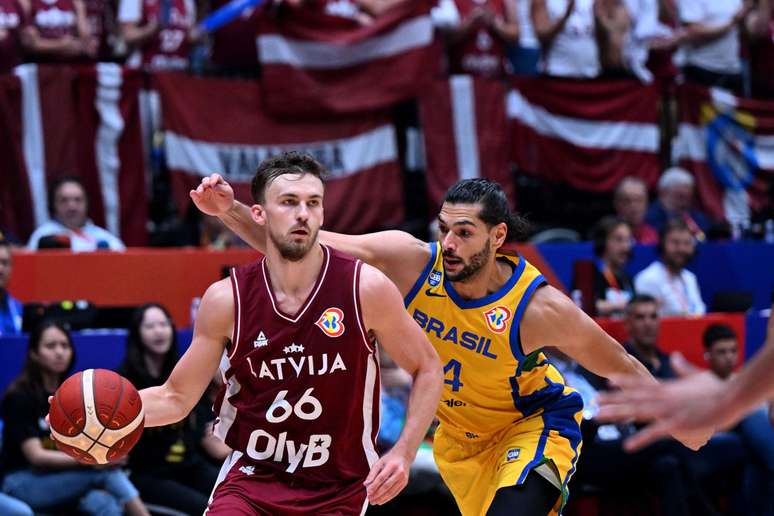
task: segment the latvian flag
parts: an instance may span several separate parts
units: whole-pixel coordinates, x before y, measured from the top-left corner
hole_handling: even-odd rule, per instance
[[[511,157],[520,171],[556,182],[565,183],[582,190],[602,192],[611,191],[624,176],[639,176],[652,186],[659,176],[659,131],[657,123],[657,89],[632,80],[599,80],[589,81],[541,78],[534,79],[517,79],[508,97],[507,110],[511,123]]]
[[[295,8],[283,2],[275,17],[267,16],[261,19],[257,44],[267,110],[277,115],[305,115],[324,112],[355,112],[387,108],[403,100],[414,97],[435,74],[440,63],[430,12],[433,2],[429,0],[414,0],[402,2],[365,25],[356,19],[356,2],[316,0]]]
[[[145,245],[146,239],[147,206],[138,105],[138,94],[141,77],[114,64],[101,63],[91,66],[41,65],[27,64],[16,68],[15,73],[0,77],[0,151],[3,155],[2,176],[0,183],[0,223],[13,232],[21,239],[26,239],[35,227],[48,220],[47,186],[57,177],[64,175],[80,176],[89,196],[89,216],[97,224],[120,236],[127,245]]]
[[[250,183],[259,163],[264,159],[285,151],[294,150],[310,153],[325,165],[330,175],[325,194],[325,228],[351,233],[392,226],[401,222],[403,217],[402,188],[395,131],[388,115],[384,113],[329,117],[323,121],[287,122],[267,116],[257,85],[249,81],[192,77],[177,73],[158,73],[156,82],[161,99],[167,165],[171,172],[175,196],[182,211],[190,204],[189,190],[197,185],[203,176],[216,172],[222,174],[234,186],[239,199],[251,205]]]
[[[672,159],[692,172],[696,178],[698,194],[704,209],[714,217],[732,222],[749,221],[751,210],[758,210],[771,200],[772,191],[770,186],[774,180],[774,102],[770,101],[738,98],[724,90],[708,88],[692,84],[683,84],[678,91],[680,121],[672,152]]]

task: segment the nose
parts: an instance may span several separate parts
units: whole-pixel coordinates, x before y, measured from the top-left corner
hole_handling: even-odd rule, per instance
[[[302,202],[298,205],[299,207],[296,216],[297,220],[304,222],[308,220],[309,216],[309,210],[307,204],[303,202]]]
[[[442,244],[443,250],[447,250],[455,252],[456,248],[456,244],[454,239],[454,235],[450,230],[443,238],[441,242]]]

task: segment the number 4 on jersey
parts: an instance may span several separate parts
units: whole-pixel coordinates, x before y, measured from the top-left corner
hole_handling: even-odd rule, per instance
[[[444,383],[452,386],[452,392],[457,392],[464,385],[460,380],[461,367],[461,363],[455,359],[451,359],[444,367]],[[446,377],[450,370],[452,374],[452,379],[447,379]]]

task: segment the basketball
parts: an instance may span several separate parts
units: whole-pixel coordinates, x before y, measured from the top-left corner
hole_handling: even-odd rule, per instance
[[[102,369],[89,369],[71,376],[60,386],[51,400],[49,416],[51,434],[58,448],[83,464],[105,464],[122,458],[131,450],[138,440],[144,428],[144,415],[141,399],[137,390],[129,381],[113,371]]]

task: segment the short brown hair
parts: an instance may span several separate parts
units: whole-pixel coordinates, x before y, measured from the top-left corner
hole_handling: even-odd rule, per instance
[[[266,188],[273,180],[282,175],[289,174],[311,174],[318,178],[324,182],[327,173],[324,166],[309,154],[294,151],[290,151],[264,160],[260,163],[254,176],[251,183],[251,193],[255,203],[260,204],[264,202],[264,197]]]

